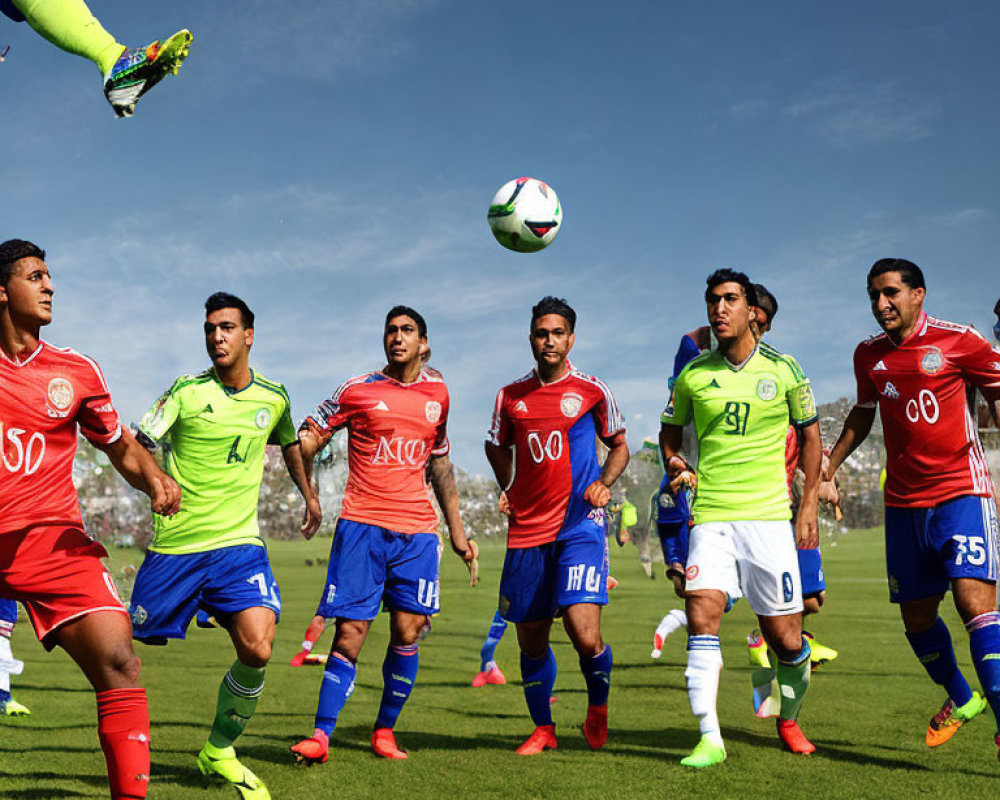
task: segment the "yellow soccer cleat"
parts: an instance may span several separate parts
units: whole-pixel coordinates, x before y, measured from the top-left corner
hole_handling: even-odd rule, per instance
[[[271,795],[262,781],[238,760],[232,747],[218,748],[207,742],[198,755],[197,760],[198,767],[203,775],[225,781],[234,787],[243,800],[271,800]]]

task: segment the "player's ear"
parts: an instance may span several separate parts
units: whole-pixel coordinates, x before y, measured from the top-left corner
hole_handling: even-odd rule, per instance
[[[569,334],[568,340],[567,355],[571,351],[575,343],[575,332]]]
[[[244,334],[245,344],[248,349],[253,345],[254,339],[254,328],[247,328],[244,330]]]
[[[430,353],[430,349],[428,341],[426,337],[420,338],[420,343],[418,349],[418,354],[422,357]]]

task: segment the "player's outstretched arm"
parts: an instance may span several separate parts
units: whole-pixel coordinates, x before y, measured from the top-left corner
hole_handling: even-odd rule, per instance
[[[803,473],[805,478],[799,509],[796,519],[796,536],[797,546],[801,549],[810,549],[818,547],[818,503],[821,467],[823,458],[821,437],[818,422],[814,422],[800,429],[801,445],[798,467]]]
[[[123,430],[120,438],[108,445],[97,445],[108,457],[112,464],[131,486],[150,496],[152,511],[164,516],[174,515],[179,509],[181,500],[181,491],[176,482],[159,468],[152,456],[135,438],[128,430]]]
[[[627,466],[630,456],[626,437],[623,431],[610,438],[602,440],[610,451],[602,468],[599,478],[585,489],[584,499],[596,507],[606,506],[610,499],[610,488],[615,483]]]
[[[867,438],[873,424],[876,412],[876,406],[867,407],[855,405],[851,410],[845,420],[843,429],[829,457],[829,463],[823,474],[823,480],[833,480],[836,471],[846,458]]]
[[[453,469],[447,454],[430,457],[430,481],[449,530],[452,549],[466,564],[470,572],[470,585],[475,586],[478,580],[478,546],[467,538],[461,518],[459,500]]]
[[[322,512],[317,493],[310,480],[309,474],[306,469],[300,440],[283,448],[282,453],[285,465],[290,477],[295,484],[306,503],[303,521],[300,530],[306,540],[311,539],[317,530],[322,520]],[[313,463],[310,457],[309,464]]]

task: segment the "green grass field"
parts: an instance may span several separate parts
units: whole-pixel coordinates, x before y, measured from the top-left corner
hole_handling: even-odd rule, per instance
[[[407,798],[571,798],[587,800],[621,796],[834,798],[942,796],[997,797],[1000,774],[988,713],[967,726],[948,744],[932,752],[922,742],[927,721],[943,699],[910,652],[884,586],[880,535],[868,531],[844,537],[824,550],[830,591],[825,612],[810,626],[822,641],[840,650],[840,658],[817,671],[800,720],[819,751],[808,759],[781,752],[772,723],[753,718],[744,635],[754,622],[744,603],[725,618],[722,634],[725,660],[719,707],[730,759],[724,765],[697,773],[676,764],[698,740],[684,689],[684,640],[675,634],[657,663],[649,658],[652,633],[661,615],[678,604],[664,579],[648,580],[631,549],[612,548],[612,571],[621,582],[605,612],[605,635],[615,652],[609,740],[603,752],[588,751],[580,730],[587,698],[574,653],[560,627],[555,630],[554,647],[560,666],[554,711],[560,737],[559,751],[524,759],[512,751],[532,730],[520,690],[513,630],[500,646],[497,657],[512,683],[472,690],[481,642],[494,610],[502,551],[498,545],[483,547],[481,587],[469,589],[459,560],[446,552],[443,569],[442,612],[421,649],[421,669],[416,688],[397,726],[397,741],[411,753],[407,762],[384,762],[369,754],[369,737],[378,704],[387,619],[379,619],[361,659],[357,688],[341,716],[329,763],[309,768],[294,766],[287,747],[311,729],[321,669],[287,667],[313,611],[326,568],[304,563],[326,555],[329,540],[272,546],[272,557],[284,597],[284,611],[261,705],[237,748],[245,762],[266,781],[275,800],[315,797],[384,798],[405,790]],[[107,797],[104,764],[96,741],[93,698],[89,686],[62,651],[45,655],[25,622],[15,631],[14,653],[26,662],[24,675],[14,678],[15,696],[33,710],[30,718],[0,721],[0,797],[20,799]],[[229,798],[236,794],[229,787],[206,788],[193,760],[210,727],[219,680],[233,658],[225,632],[192,628],[188,639],[159,649],[138,645],[151,704],[154,778],[149,796],[166,800]],[[955,634],[960,663],[971,678],[967,639],[949,605],[944,616]],[[136,552],[118,551],[113,564],[140,558]]]

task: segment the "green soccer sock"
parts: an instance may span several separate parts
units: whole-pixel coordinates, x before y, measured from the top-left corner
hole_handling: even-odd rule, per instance
[[[50,42],[67,52],[84,57],[94,62],[104,75],[109,71],[125,48],[115,40],[92,14],[84,0],[13,0],[13,4],[19,9],[33,29]]]
[[[219,690],[215,720],[208,740],[214,747],[221,748],[230,747],[243,732],[256,707],[265,682],[265,669],[246,666],[237,659],[224,677]]]
[[[780,708],[780,718],[787,720],[796,720],[810,681],[811,674],[810,655],[810,649],[807,641],[803,638],[803,649],[789,662],[779,659],[776,675],[781,697]]]

